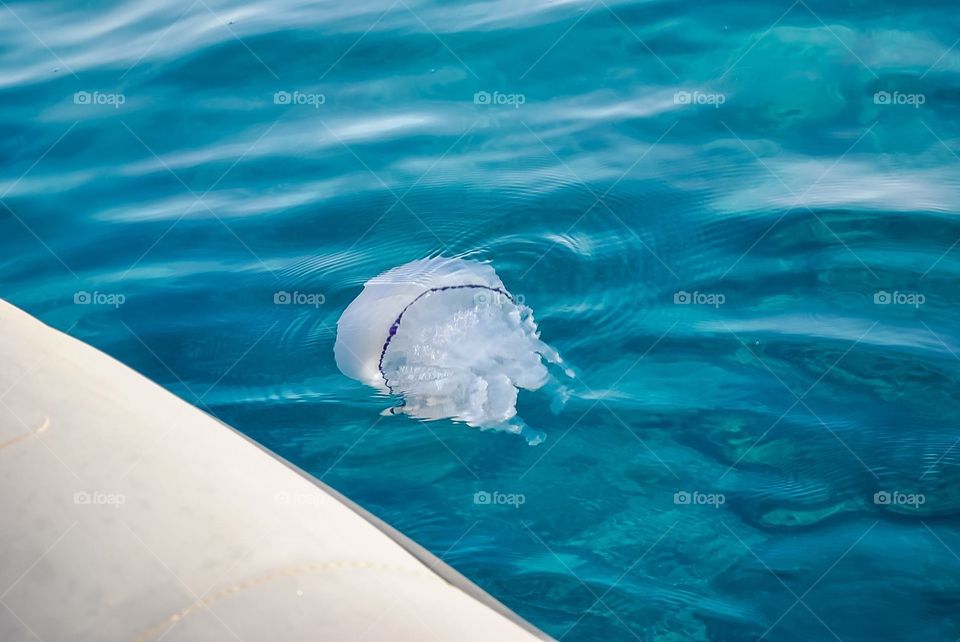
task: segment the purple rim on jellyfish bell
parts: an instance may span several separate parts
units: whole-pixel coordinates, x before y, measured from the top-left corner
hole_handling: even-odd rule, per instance
[[[467,284],[461,285],[437,287],[426,290],[420,294],[403,308],[390,327],[388,335],[383,345],[378,364],[378,369],[383,379],[386,386],[392,394],[395,394],[389,383],[386,375],[383,370],[383,363],[386,352],[392,340],[398,331],[403,316],[409,308],[426,295],[436,292],[459,289],[483,289],[498,293],[508,298],[512,303],[516,304],[515,298],[508,292],[500,288],[483,285]]]

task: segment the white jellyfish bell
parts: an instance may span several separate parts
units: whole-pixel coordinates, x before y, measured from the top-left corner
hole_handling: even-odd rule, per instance
[[[532,444],[541,442],[545,435],[526,426],[516,413],[518,389],[536,390],[547,386],[554,395],[554,410],[568,398],[567,390],[551,373],[547,365],[562,365],[561,355],[541,340],[531,310],[509,293],[490,264],[443,257],[415,261],[392,269],[368,281],[339,318],[334,352],[339,369],[347,376],[402,399],[402,405],[388,410],[426,420],[449,418],[475,427],[502,429],[521,434]],[[571,369],[562,370],[567,377],[574,377]]]

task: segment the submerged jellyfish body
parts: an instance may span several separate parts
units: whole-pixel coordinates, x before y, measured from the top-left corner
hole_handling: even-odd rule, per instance
[[[370,280],[339,319],[335,349],[336,364],[345,375],[403,399],[403,405],[390,410],[426,420],[449,418],[475,427],[503,429],[522,434],[531,444],[541,442],[544,435],[526,426],[516,413],[518,389],[536,390],[548,386],[556,396],[555,402],[562,402],[566,393],[547,366],[563,364],[559,354],[541,340],[531,310],[510,294],[490,265],[456,258],[435,258],[414,261],[390,270]]]

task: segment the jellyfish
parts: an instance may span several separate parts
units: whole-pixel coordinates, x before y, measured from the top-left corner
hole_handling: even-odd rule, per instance
[[[517,415],[518,390],[548,390],[552,397],[551,407],[556,413],[570,395],[561,378],[575,377],[557,351],[542,341],[531,309],[508,291],[490,264],[465,259],[437,257],[409,262],[369,280],[339,318],[334,353],[341,373],[398,399],[399,404],[384,411],[390,414],[404,414],[423,420],[451,419],[473,427],[498,429],[520,434],[532,445],[543,441],[545,434],[528,426]]]

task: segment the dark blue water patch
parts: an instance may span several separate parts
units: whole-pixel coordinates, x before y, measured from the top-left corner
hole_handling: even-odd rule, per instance
[[[825,639],[834,635],[842,638],[864,634],[886,639],[908,639],[917,634],[938,639],[950,639],[958,633],[956,627],[947,614],[947,604],[955,604],[957,588],[953,584],[956,560],[938,568],[929,562],[947,547],[957,545],[951,538],[930,530],[924,536],[910,537],[907,530],[897,525],[859,520],[841,524],[822,533],[808,532],[783,538],[775,544],[765,544],[756,548],[756,558],[748,553],[740,563],[734,563],[718,582],[718,588],[725,591],[748,586],[755,578],[776,576],[782,583],[781,592],[769,595],[770,600],[758,600],[757,604],[769,604],[758,626],[733,627],[714,622],[716,639],[742,639],[746,636],[761,635],[772,626],[778,640]],[[833,582],[816,582],[828,570],[831,577],[842,578],[857,574],[864,568],[889,579],[863,588],[868,600],[861,602],[862,595],[843,594]],[[873,615],[862,623],[855,623],[846,615],[852,607]],[[945,600],[931,605],[927,600],[930,585],[938,586],[937,593]],[[932,616],[919,623],[907,614],[918,608]],[[896,550],[910,553],[908,558],[895,554],[888,547],[891,542],[900,543]],[[791,609],[801,595],[804,599]]]

